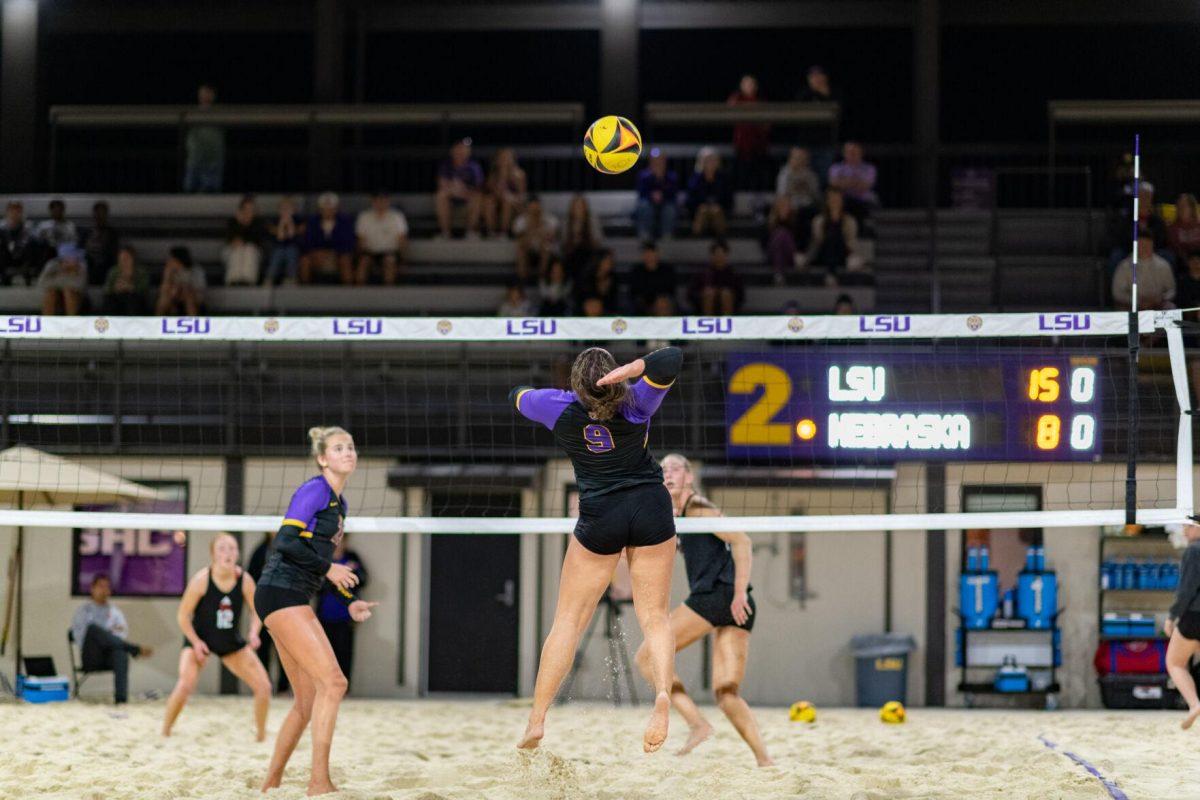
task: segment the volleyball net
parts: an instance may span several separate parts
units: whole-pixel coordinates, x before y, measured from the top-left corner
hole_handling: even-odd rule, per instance
[[[680,531],[852,531],[1121,525],[1131,510],[1142,525],[1179,522],[1193,514],[1191,405],[1180,311],[1139,313],[1142,348],[1131,374],[1127,313],[1098,313],[521,319],[485,318],[0,318],[0,504],[0,526],[256,531],[275,530],[295,488],[315,472],[305,432],[314,425],[341,425],[355,437],[361,466],[347,488],[350,531],[400,532],[563,533],[573,529],[574,475],[549,431],[517,415],[507,398],[514,385],[568,388],[571,361],[585,346],[607,346],[622,363],[670,342],[685,349],[684,370],[648,427],[647,447],[656,458],[677,451],[697,465],[700,484],[729,517],[680,520]],[[978,504],[971,487],[1015,488],[1011,499]],[[1131,441],[1137,443],[1136,479],[1130,483],[1126,464]],[[1137,393],[1139,413],[1131,426],[1131,391]]]

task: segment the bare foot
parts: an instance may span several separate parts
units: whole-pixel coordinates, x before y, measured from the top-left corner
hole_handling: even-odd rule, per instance
[[[670,700],[668,692],[660,692],[656,697],[654,710],[645,731],[643,740],[644,752],[649,753],[655,752],[661,748],[667,737],[669,722]]]
[[[775,762],[768,755],[764,755],[760,757],[756,757],[759,768],[775,766]]]
[[[1182,722],[1180,727],[1184,730],[1190,729],[1200,715],[1200,707],[1190,710],[1188,714]]]
[[[262,786],[260,792],[265,793],[271,789],[278,788],[281,786],[282,778],[282,774],[274,776],[268,775]]]
[[[530,750],[535,749],[539,746],[540,742],[544,735],[544,722],[537,723],[530,721],[527,726],[526,730],[523,737],[517,745],[517,749],[526,749]]]
[[[336,788],[329,779],[318,782],[310,782],[306,794],[308,796],[315,796],[337,792]]]
[[[689,730],[689,735],[687,740],[683,747],[676,752],[679,757],[688,754],[712,735],[714,728],[706,721],[700,725]]]
[[[261,742],[265,741],[266,737],[266,731],[259,731],[256,735],[256,742]]]

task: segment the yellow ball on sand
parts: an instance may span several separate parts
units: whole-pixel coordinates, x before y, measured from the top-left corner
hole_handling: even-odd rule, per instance
[[[880,708],[879,715],[882,722],[890,724],[897,724],[904,723],[906,719],[906,710],[902,703],[895,701],[890,701]]]
[[[816,707],[809,702],[804,700],[795,702],[790,708],[789,713],[789,719],[794,722],[814,723],[816,720]]]
[[[597,171],[607,174],[619,174],[633,167],[637,162],[642,150],[642,138],[640,133],[631,121],[623,117],[611,115],[598,119],[590,125],[583,140],[583,150],[588,163]]]

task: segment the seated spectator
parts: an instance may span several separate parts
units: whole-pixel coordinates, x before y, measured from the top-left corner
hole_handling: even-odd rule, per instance
[[[858,313],[853,298],[847,294],[841,294],[836,298],[832,313],[835,315],[855,315]]]
[[[203,268],[193,262],[191,253],[187,247],[177,246],[170,249],[165,265],[154,313],[158,316],[199,316],[203,308],[207,283],[207,279]]]
[[[551,260],[545,276],[539,281],[538,290],[540,304],[538,310],[538,315],[544,317],[568,316],[571,312],[571,302],[574,289],[573,282],[569,277],[562,258],[555,256]]]
[[[509,285],[506,289],[505,298],[498,310],[498,317],[528,317],[533,316],[533,304],[529,299],[522,285],[515,283]]]
[[[471,139],[462,139],[452,145],[449,157],[439,166],[435,196],[435,207],[441,238],[447,239],[451,236],[453,217],[456,210],[466,210],[465,233],[467,238],[478,238],[484,176],[481,165],[471,158]]]
[[[282,197],[279,202],[277,217],[267,228],[271,249],[263,285],[274,286],[281,271],[284,276],[283,281],[286,285],[297,283],[301,249],[304,238],[305,224],[296,211],[295,201],[289,197]]]
[[[498,150],[491,163],[483,200],[483,216],[488,235],[494,238],[503,238],[508,235],[513,219],[523,209],[527,193],[527,182],[526,173],[519,167],[513,148],[503,148]]]
[[[1138,310],[1161,310],[1175,307],[1173,302],[1176,291],[1175,278],[1170,264],[1155,252],[1153,231],[1147,229],[1139,231],[1137,242],[1138,252]],[[1130,311],[1132,302],[1132,255],[1119,262],[1112,280],[1112,293],[1116,308]]]
[[[799,92],[796,99],[800,102],[837,102],[837,97],[831,87],[829,76],[821,65],[812,65],[807,69],[805,86]]]
[[[744,123],[736,123],[733,128],[733,144],[739,176],[746,175],[746,180],[739,182],[743,186],[757,184],[763,170],[768,164],[768,156],[770,125],[761,123]],[[755,105],[764,100],[759,91],[758,81],[755,76],[747,74],[741,78],[738,89],[728,97],[727,104],[733,106]]]
[[[252,195],[244,195],[240,201],[234,215],[227,223],[226,244],[222,254],[225,267],[225,285],[230,286],[253,286],[258,285],[262,252],[262,244],[266,237],[266,228],[258,217],[256,202]]]
[[[729,181],[720,165],[720,157],[715,148],[706,147],[701,149],[696,161],[695,171],[688,181],[686,203],[693,220],[692,229],[693,236],[713,235],[720,238],[727,232],[727,217],[732,212],[733,194]]]
[[[1175,299],[1176,306],[1183,309],[1193,309],[1200,308],[1200,250],[1195,250],[1188,253],[1184,263],[1184,268],[1179,277]],[[1200,312],[1193,311],[1186,317],[1192,322],[1200,322]],[[1141,266],[1139,262],[1139,280]],[[1139,284],[1139,294],[1141,288]]]
[[[563,233],[562,252],[566,269],[570,275],[578,275],[593,261],[596,255],[603,247],[603,239],[600,224],[583,193],[576,193],[571,200]]]
[[[105,284],[103,313],[112,316],[139,316],[146,314],[150,285],[149,274],[137,261],[134,247],[126,245],[119,250],[116,264],[109,271]]]
[[[656,245],[649,241],[642,244],[641,261],[633,267],[630,278],[630,293],[635,313],[641,315],[664,315],[655,313],[655,309],[661,307],[664,297],[670,308],[674,310],[677,284],[676,272],[671,265],[662,263],[660,254]]]
[[[582,316],[595,318],[604,316],[611,313],[606,307],[603,298],[596,295],[588,295],[583,298],[581,305]]]
[[[861,220],[880,205],[875,190],[877,171],[874,165],[864,160],[862,145],[856,142],[848,141],[842,147],[843,161],[834,164],[829,168],[828,179],[829,186],[839,189],[844,193],[847,211]]]
[[[359,213],[355,227],[360,255],[355,280],[358,285],[366,285],[373,275],[379,275],[384,285],[395,285],[408,243],[408,221],[401,211],[391,207],[391,199],[387,192],[380,190],[371,197],[371,208]]]
[[[710,247],[710,265],[698,275],[692,285],[689,296],[696,313],[706,316],[720,315],[725,316],[736,314],[744,302],[744,289],[741,279],[729,266],[729,247],[724,241],[716,240]]]
[[[111,582],[107,575],[98,574],[91,580],[91,601],[83,604],[72,617],[71,628],[76,645],[80,651],[84,671],[97,671],[112,670],[114,674],[114,700],[118,705],[128,701],[128,657],[149,657],[154,652],[149,648],[127,642],[128,624],[124,615],[115,605],[109,602],[112,592]]]
[[[356,244],[354,226],[347,216],[339,212],[339,199],[337,193],[325,192],[318,199],[318,213],[310,218],[305,227],[303,253],[300,263],[300,280],[302,284],[338,282],[351,286],[354,277],[352,259]]]
[[[807,249],[811,226],[811,221],[819,211],[821,199],[819,180],[815,171],[811,168],[809,151],[801,147],[790,148],[788,159],[779,171],[776,182],[776,195],[787,197],[793,213],[793,234],[797,248],[803,250]]]
[[[92,224],[84,239],[84,248],[89,270],[89,284],[99,285],[105,282],[111,268],[116,264],[118,254],[119,234],[109,223],[109,204],[104,201],[98,201],[92,207]]]
[[[38,272],[40,248],[32,225],[25,219],[23,204],[18,201],[10,201],[7,205],[4,221],[0,226],[0,280],[5,285],[32,285]]]
[[[36,235],[42,246],[43,257],[48,259],[58,252],[59,247],[64,244],[78,245],[78,236],[75,223],[65,218],[65,203],[60,199],[53,199],[48,205],[48,212],[50,218],[38,224],[35,229]]]
[[[826,283],[832,285],[836,284],[835,274],[846,270],[857,271],[866,266],[859,252],[857,220],[846,211],[843,191],[831,186],[826,192],[826,206],[824,211],[813,220],[809,248],[804,256],[799,259],[798,265],[802,267],[826,267]]]
[[[795,212],[787,195],[779,194],[775,199],[768,217],[766,251],[768,264],[774,269],[777,282],[782,282],[784,275],[795,267],[797,251],[797,245],[794,233],[795,223]]]
[[[536,265],[538,277],[544,275],[551,256],[557,251],[557,241],[559,226],[557,218],[545,211],[539,198],[532,194],[528,199],[525,210],[513,223],[513,232],[516,237],[516,270],[518,279],[523,282],[530,282],[530,265]]]
[[[637,235],[642,241],[652,241],[661,238],[672,238],[678,211],[678,178],[674,171],[668,171],[666,157],[658,147],[650,150],[649,165],[639,173],[637,180],[638,198],[634,213]]]
[[[585,316],[597,316],[617,312],[618,302],[618,283],[615,271],[615,259],[611,250],[601,250],[595,262],[576,283],[577,304],[584,312]],[[587,314],[586,302],[590,297],[600,300],[601,314]]]
[[[58,247],[57,256],[46,262],[38,279],[38,287],[42,293],[42,314],[48,316],[62,313],[69,316],[75,316],[81,313],[86,298],[87,282],[87,268],[83,250],[70,242]]]
[[[1147,232],[1151,235],[1155,251],[1168,252],[1169,238],[1168,228],[1154,205],[1155,191],[1153,184],[1148,181],[1139,181],[1137,193],[1138,216],[1136,228],[1139,237],[1142,232]],[[1133,210],[1132,198],[1126,197],[1111,208],[1108,223],[1108,234],[1111,247],[1108,266],[1110,271],[1114,271],[1120,260],[1130,255],[1132,246],[1130,235]]]
[[[1191,194],[1181,194],[1176,203],[1176,217],[1168,229],[1169,246],[1175,255],[1177,263],[1180,267],[1184,267],[1191,253],[1200,250],[1200,215],[1198,211],[1196,198]]]

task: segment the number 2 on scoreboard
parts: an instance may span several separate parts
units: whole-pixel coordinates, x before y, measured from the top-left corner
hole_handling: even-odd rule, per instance
[[[728,387],[729,393],[743,395],[752,394],[761,386],[764,390],[762,394],[731,426],[729,431],[730,443],[734,445],[790,445],[792,441],[792,425],[787,422],[772,422],[773,418],[787,404],[792,392],[792,381],[785,370],[775,365],[766,363],[751,363],[738,368],[730,378]]]

